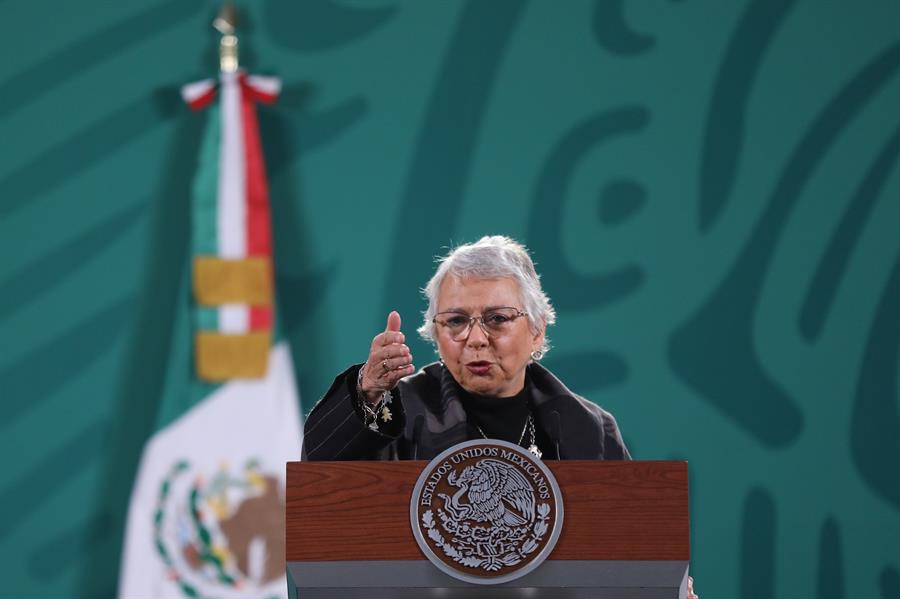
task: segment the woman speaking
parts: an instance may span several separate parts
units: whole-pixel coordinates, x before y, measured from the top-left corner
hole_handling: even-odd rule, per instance
[[[306,419],[303,459],[320,460],[380,459],[430,459],[459,442],[483,438],[499,439],[515,443],[546,459],[631,459],[612,415],[572,391],[538,362],[548,350],[546,328],[555,322],[555,314],[525,247],[506,236],[491,236],[456,248],[440,260],[437,270],[425,288],[428,307],[419,333],[435,345],[441,359],[416,372],[397,311],[388,315],[386,329],[373,338],[366,361],[340,374]]]

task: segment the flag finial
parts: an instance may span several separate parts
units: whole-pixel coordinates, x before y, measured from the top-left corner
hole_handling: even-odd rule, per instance
[[[220,59],[220,70],[223,72],[235,72],[238,68],[238,40],[235,34],[237,22],[237,15],[234,5],[230,0],[223,3],[221,10],[212,23],[214,28],[222,34],[219,53]]]

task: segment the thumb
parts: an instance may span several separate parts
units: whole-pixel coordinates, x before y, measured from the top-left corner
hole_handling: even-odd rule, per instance
[[[401,317],[397,311],[393,311],[388,315],[386,332],[388,331],[399,332],[401,325]]]

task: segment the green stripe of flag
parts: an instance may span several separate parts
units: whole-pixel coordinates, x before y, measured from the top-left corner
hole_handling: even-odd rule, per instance
[[[219,312],[218,308],[202,307],[194,307],[194,315],[195,329],[199,331],[210,331],[219,332]]]
[[[192,247],[193,255],[218,255],[217,220],[217,209],[219,166],[219,155],[221,132],[221,111],[218,103],[209,107],[206,128],[201,145],[197,171],[192,188]]]

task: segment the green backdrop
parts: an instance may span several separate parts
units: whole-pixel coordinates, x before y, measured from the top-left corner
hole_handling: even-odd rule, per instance
[[[446,247],[490,233],[509,234],[529,245],[560,316],[546,361],[571,387],[615,413],[636,458],[690,460],[693,570],[703,597],[900,598],[900,167],[900,2],[745,1],[263,0],[243,3],[242,62],[255,72],[280,75],[286,83],[282,99],[260,115],[270,174],[275,222],[278,298],[293,351],[305,410],[347,364],[360,360],[391,308],[400,310],[410,338],[424,307],[418,292]],[[4,573],[0,595],[90,597],[114,594],[127,498],[142,444],[154,425],[171,347],[190,338],[173,323],[187,304],[188,192],[204,118],[180,105],[178,86],[214,74],[217,37],[209,26],[218,4],[185,0],[58,3],[3,0],[0,42],[0,153],[0,561]],[[412,346],[419,366],[434,355],[423,342]]]

